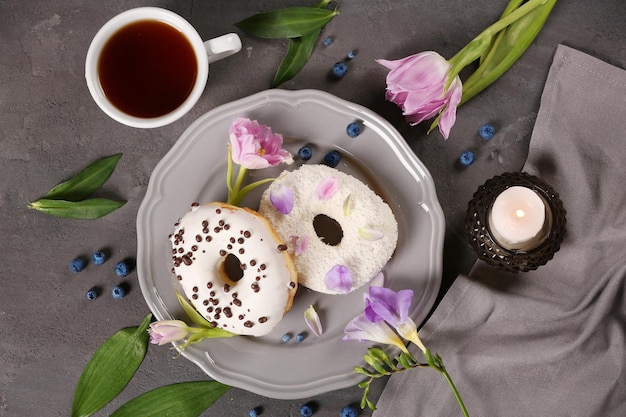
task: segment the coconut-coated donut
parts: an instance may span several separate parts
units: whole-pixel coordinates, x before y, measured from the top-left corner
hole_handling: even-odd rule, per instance
[[[178,222],[170,239],[172,246],[173,271],[186,296],[198,312],[213,326],[241,335],[261,336],[269,333],[291,307],[297,288],[297,274],[292,258],[285,245],[276,234],[269,223],[255,211],[217,202],[201,205],[193,203],[191,209]]]
[[[393,254],[397,245],[398,235],[398,225],[391,209],[380,197],[365,184],[354,177],[328,166],[311,164],[302,166],[295,171],[284,171],[262,195],[258,213],[266,217],[282,240],[287,241],[298,271],[298,283],[312,290],[328,294],[337,294],[351,292],[367,283],[382,270]],[[347,272],[352,282],[338,287],[327,278],[339,270]],[[292,196],[293,206],[283,204]]]

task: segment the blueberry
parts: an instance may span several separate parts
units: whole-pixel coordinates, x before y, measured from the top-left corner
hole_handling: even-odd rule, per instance
[[[69,268],[71,272],[77,273],[83,270],[85,265],[85,263],[83,259],[79,258],[74,258],[69,264]]]
[[[338,62],[333,66],[332,71],[334,75],[338,78],[341,78],[345,76],[347,72],[347,67],[344,63],[340,62]]]
[[[352,138],[354,138],[360,135],[361,131],[361,127],[359,123],[357,122],[353,122],[349,124],[348,123],[346,130],[348,136]]]
[[[465,151],[463,152],[462,152],[459,158],[460,163],[464,166],[468,166],[472,164],[475,160],[475,156],[473,152],[469,151]]]
[[[313,412],[313,411],[310,405],[306,404],[305,404],[300,407],[300,414],[304,417],[308,417],[312,416]]]
[[[349,59],[353,59],[356,55],[355,51],[351,50],[350,50],[347,55],[348,60]]]
[[[332,44],[332,39],[331,37],[327,37],[325,38],[324,38],[323,42],[325,46],[330,46],[328,45]]]
[[[356,417],[357,415],[357,411],[354,407],[350,406],[347,406],[343,408],[340,415],[342,417]]]
[[[334,150],[327,153],[324,158],[324,163],[329,166],[332,167],[336,167],[339,163],[341,159],[341,156],[338,151]]]
[[[98,294],[97,290],[94,288],[92,288],[88,290],[86,294],[87,299],[91,300],[95,300],[97,298]]]
[[[304,333],[299,333],[296,335],[296,339],[297,343],[301,343],[305,340],[306,336],[306,333],[302,332]]]
[[[282,336],[281,341],[282,343],[286,343],[290,341],[292,336],[291,335],[290,333],[286,333]]]
[[[300,159],[305,161],[310,160],[312,156],[312,152],[313,152],[311,147],[307,145],[301,147],[298,152],[298,155]]]
[[[118,299],[123,299],[126,294],[126,293],[125,289],[121,286],[118,285],[113,288],[112,293],[113,298]]]
[[[254,408],[249,411],[249,417],[257,417],[258,414],[256,408],[255,410]]]
[[[120,277],[124,277],[128,275],[130,272],[130,268],[128,264],[124,261],[119,261],[115,266],[115,271],[116,275]]]
[[[479,130],[479,134],[481,138],[485,140],[489,140],[492,139],[495,133],[495,129],[493,125],[489,124],[484,124],[486,125],[481,126]]]
[[[93,264],[98,265],[99,265],[103,264],[106,260],[106,255],[104,252],[100,251],[93,253],[91,259]]]

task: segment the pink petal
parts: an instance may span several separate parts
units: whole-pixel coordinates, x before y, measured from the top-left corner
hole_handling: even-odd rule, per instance
[[[449,97],[448,103],[442,113],[442,116],[439,122],[439,129],[446,140],[449,136],[450,131],[456,120],[456,110],[462,97],[462,84],[457,76],[449,88],[447,96]]]
[[[312,331],[316,336],[322,336],[323,330],[319,316],[312,304],[311,305],[304,311],[304,318],[307,325]]]
[[[270,191],[270,200],[272,204],[276,210],[283,214],[289,214],[293,210],[294,204],[294,195],[292,189],[286,186],[280,185],[276,187],[273,187]]]
[[[353,279],[352,274],[349,268],[345,266],[341,265],[335,265],[328,272],[325,277],[325,284],[328,289],[340,293],[348,293],[352,289],[353,283]]]
[[[338,179],[335,177],[330,177],[321,181],[318,185],[316,189],[316,194],[320,200],[325,201],[331,198],[335,195],[338,190],[339,186]]]
[[[309,243],[309,239],[307,235],[304,235],[300,237],[296,236],[290,236],[291,240],[294,247],[294,255],[299,255],[303,253],[307,250]]]

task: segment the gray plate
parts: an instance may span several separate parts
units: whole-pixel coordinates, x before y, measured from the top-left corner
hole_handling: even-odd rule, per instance
[[[225,201],[227,194],[225,182],[228,133],[231,124],[238,117],[248,117],[270,126],[285,137],[284,147],[296,155],[301,145],[308,144],[314,148],[313,158],[306,163],[320,163],[328,150],[337,149],[343,156],[337,168],[354,176],[366,183],[390,205],[399,224],[399,240],[396,252],[385,268],[386,286],[398,290],[408,288],[415,290],[410,316],[418,323],[422,322],[435,302],[441,283],[444,220],[430,173],[416,157],[396,130],[386,121],[368,109],[320,91],[310,90],[291,91],[268,90],[214,109],[193,123],[155,168],[137,218],[138,245],[137,268],[141,290],[149,307],[157,319],[186,318],[175,296],[176,283],[171,271],[169,236],[177,220],[196,202]],[[270,335],[258,338],[246,337],[202,341],[186,348],[182,355],[195,363],[215,380],[268,397],[280,399],[300,399],[357,384],[362,378],[353,372],[353,366],[362,364],[368,344],[341,341],[343,330],[348,321],[362,312],[364,288],[347,295],[325,295],[301,288],[296,295],[293,308]],[[310,333],[303,319],[303,312],[312,303],[321,316],[324,333],[320,338]],[[250,172],[249,181],[277,175],[285,166]],[[280,343],[284,333],[296,334],[308,330],[308,336],[303,343]],[[356,139],[346,135],[346,126],[353,121],[363,122],[362,132]],[[246,197],[242,205],[256,209],[263,187]],[[288,168],[298,167],[298,161]]]

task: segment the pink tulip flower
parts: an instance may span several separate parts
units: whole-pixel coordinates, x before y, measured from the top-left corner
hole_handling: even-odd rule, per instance
[[[150,336],[151,343],[155,344],[162,345],[176,341],[181,341],[189,334],[190,328],[183,321],[177,320],[161,320],[150,324],[148,331]]]
[[[289,152],[281,148],[283,144],[283,139],[282,135],[273,133],[271,127],[264,125],[246,118],[238,118],[232,125],[230,129],[230,141],[233,162],[247,169],[260,169],[278,165],[282,162],[290,160],[292,156]]]
[[[391,61],[380,59],[376,61],[390,70],[386,78],[387,87],[386,99],[398,105],[409,123],[413,125],[440,115],[439,129],[446,140],[449,136],[450,131],[456,120],[456,109],[462,98],[462,84],[459,77],[455,76],[447,90],[445,88],[448,78],[448,72],[451,66],[449,62],[436,52],[428,51],[413,55],[399,60]]]

